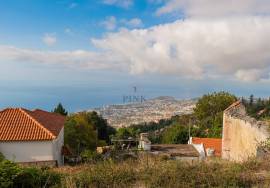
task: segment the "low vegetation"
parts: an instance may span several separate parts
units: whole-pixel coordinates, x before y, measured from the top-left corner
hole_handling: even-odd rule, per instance
[[[47,168],[27,167],[23,167],[10,161],[6,160],[2,160],[0,163],[0,187],[3,188],[28,188],[49,187],[56,187],[61,185],[62,176],[61,174],[51,170]]]
[[[7,188],[15,187],[16,188],[21,188],[25,187],[30,188],[42,187],[53,188],[57,187],[70,188],[84,188],[129,187],[147,187],[151,188],[162,187],[269,187],[270,183],[270,166],[269,159],[259,160],[253,160],[240,164],[224,161],[217,159],[213,159],[209,161],[188,163],[186,162],[176,161],[158,157],[142,155],[139,159],[129,159],[120,162],[113,160],[104,160],[94,163],[91,162],[72,167],[67,166],[60,168],[51,169],[47,168],[27,167],[23,167],[6,160],[0,162],[0,187]]]
[[[111,161],[102,162],[95,165],[85,165],[80,168],[77,173],[68,174],[62,183],[67,187],[74,187],[72,185],[76,185],[76,187],[158,187],[237,187],[268,186],[270,182],[267,169],[269,170],[269,164],[268,160],[264,161],[259,161],[251,160],[242,164],[238,164],[216,160],[209,162],[196,163],[192,164],[179,161],[168,161],[161,158],[146,158],[146,157],[139,160],[129,160],[122,163],[118,163]]]

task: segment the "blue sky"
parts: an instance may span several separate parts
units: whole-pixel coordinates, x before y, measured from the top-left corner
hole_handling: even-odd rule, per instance
[[[62,102],[70,112],[113,103],[121,103],[122,95],[132,92],[132,86],[137,85],[141,93],[148,98],[164,95],[170,95],[179,98],[188,98],[197,97],[205,93],[222,90],[230,91],[239,96],[247,96],[253,93],[266,98],[269,94],[269,63],[270,3],[262,0],[240,0],[236,2],[224,0],[217,1],[211,0],[101,0],[97,1],[93,0],[11,0],[0,2],[0,88],[0,108],[11,106],[20,106],[28,108],[41,108],[51,110],[56,103]]]
[[[139,19],[143,22],[140,28],[151,26],[164,23],[175,18],[165,17],[158,17],[154,14],[157,4],[150,3],[140,0],[127,7],[122,7],[122,6],[106,4],[101,1],[87,0],[76,1],[70,0],[26,0],[13,0],[9,1],[2,1],[0,8],[1,38],[1,42],[5,44],[14,45],[25,48],[65,50],[82,48],[87,49],[91,49],[90,38],[102,37],[107,31],[105,27],[102,23],[109,17],[113,16],[118,20],[124,19],[128,21],[135,18]],[[40,40],[46,33],[57,37],[57,42],[53,47],[49,48]],[[120,27],[126,27],[127,25],[119,22],[115,29],[109,31],[114,31]]]

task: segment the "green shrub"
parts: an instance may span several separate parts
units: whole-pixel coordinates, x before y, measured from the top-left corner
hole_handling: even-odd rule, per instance
[[[5,160],[1,162],[0,163],[0,187],[3,188],[12,188],[10,187],[19,188],[27,188],[46,187],[51,187],[56,185],[60,185],[61,180],[61,176],[57,173],[49,170],[50,169],[43,169],[35,167],[21,167],[18,165],[10,161],[6,160]]]
[[[37,187],[51,187],[57,185],[59,185],[61,181],[61,177],[60,174],[49,170],[50,169],[43,168],[43,169],[35,167],[25,167],[21,172],[16,178],[14,182],[15,186],[18,187],[36,188]]]
[[[22,171],[22,170],[19,166],[14,163],[7,160],[3,160],[5,161],[0,162],[0,187],[3,188],[13,187],[14,185],[14,180],[19,176]]]
[[[102,160],[102,155],[97,153],[96,151],[86,150],[82,152],[81,155],[83,162],[94,162],[94,163],[98,161]]]
[[[0,152],[0,161],[1,163],[4,159],[5,161],[5,159],[4,155]]]

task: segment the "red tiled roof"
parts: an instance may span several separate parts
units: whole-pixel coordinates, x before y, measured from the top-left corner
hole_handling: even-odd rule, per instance
[[[215,150],[215,156],[221,156],[222,144],[222,139],[216,138],[204,138],[192,137],[192,143],[195,144],[203,144],[205,149],[211,148]]]
[[[56,138],[60,132],[64,125],[65,117],[57,114],[39,110],[30,111],[22,108],[8,108],[0,112],[0,141],[23,141],[46,140],[52,140]]]

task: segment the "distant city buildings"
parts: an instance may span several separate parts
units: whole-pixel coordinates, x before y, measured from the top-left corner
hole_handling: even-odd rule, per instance
[[[172,116],[192,113],[196,103],[196,100],[177,100],[172,97],[161,97],[136,103],[118,105],[110,105],[106,107],[93,109],[103,116],[107,120],[110,125],[117,128],[121,127],[125,127],[129,126],[133,124],[137,124],[146,122],[157,122],[162,119],[170,119]]]

